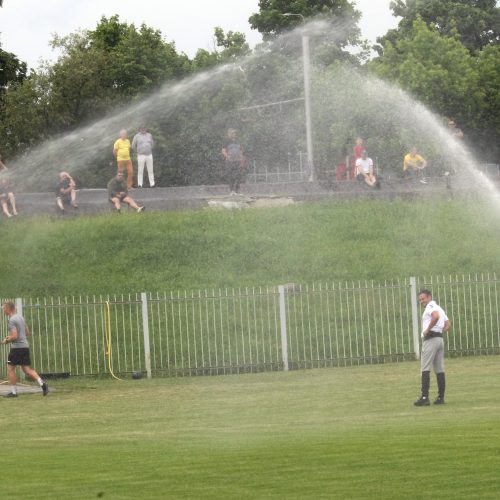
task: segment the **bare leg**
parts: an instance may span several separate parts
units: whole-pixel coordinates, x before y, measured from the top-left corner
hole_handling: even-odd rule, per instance
[[[16,368],[14,365],[8,364],[7,366],[7,370],[8,378],[10,385],[15,386],[17,382],[16,372]]]
[[[12,217],[8,209],[7,202],[3,201],[5,202],[2,202],[2,208],[3,212],[8,218]]]
[[[78,207],[77,206],[76,199],[76,191],[77,190],[73,189],[71,191],[71,203],[74,208]]]
[[[21,367],[24,373],[38,383],[42,390],[44,397],[48,394],[49,390],[47,385],[42,379],[38,373],[30,366],[25,366]]]
[[[29,366],[22,366],[21,368],[24,373],[35,381],[38,382],[42,379],[41,378],[39,375],[34,369]]]
[[[14,194],[11,192],[8,193],[8,198],[10,202],[12,208],[12,212],[14,216],[17,216],[18,214],[16,206],[16,202]]]
[[[113,203],[117,211],[120,211],[121,207],[120,199],[116,197],[114,197],[110,199]]]
[[[57,198],[56,201],[56,203],[58,207],[61,211],[65,211],[63,203],[61,198]]]
[[[129,205],[132,208],[137,210],[139,208],[135,201],[130,197],[128,196],[126,197],[125,197],[123,201]]]

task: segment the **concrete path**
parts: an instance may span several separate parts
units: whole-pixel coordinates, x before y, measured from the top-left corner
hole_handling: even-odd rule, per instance
[[[309,182],[271,184],[246,184],[242,186],[240,195],[230,196],[227,186],[222,185],[206,186],[142,188],[133,189],[130,194],[138,204],[146,206],[147,211],[165,211],[214,207],[229,208],[241,208],[255,206],[268,206],[289,204],[302,201],[315,201],[325,199],[339,200],[344,199],[406,199],[441,196],[451,197],[460,194],[472,192],[470,179],[451,179],[451,185],[447,185],[446,178],[434,178],[425,185],[418,183],[399,180],[382,182],[382,189],[372,189],[355,181],[323,183]],[[53,193],[15,193],[20,215],[44,214],[55,215],[60,213],[55,204],[55,197]],[[113,208],[108,199],[106,189],[82,189],[78,191],[78,209],[68,209],[67,215],[102,213],[113,212]]]

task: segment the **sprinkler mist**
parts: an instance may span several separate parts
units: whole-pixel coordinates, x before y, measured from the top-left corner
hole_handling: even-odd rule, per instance
[[[322,174],[344,160],[356,137],[360,136],[385,177],[396,176],[402,170],[402,155],[415,144],[450,188],[456,186],[461,176],[469,188],[498,197],[491,182],[477,170],[475,160],[465,146],[449,134],[440,118],[400,89],[343,64],[324,65],[324,52],[319,48],[326,31],[331,41],[342,29],[342,24],[333,27],[322,22],[311,22],[277,39],[272,45],[258,49],[251,55],[175,83],[167,83],[154,93],[90,124],[47,141],[9,162],[18,191],[51,190],[57,171],[68,170],[76,179],[80,187],[103,188],[102,178],[111,178],[115,171],[111,148],[122,127],[134,134],[140,123],[146,123],[156,139],[155,163],[161,186],[220,183],[220,150],[228,128],[235,128],[247,154],[250,171],[288,169],[300,172],[304,181],[311,179],[314,168],[314,180],[321,181]],[[308,83],[310,95],[305,95],[303,55],[305,34],[310,44],[310,61],[308,65]],[[314,149],[314,165],[307,165]]]

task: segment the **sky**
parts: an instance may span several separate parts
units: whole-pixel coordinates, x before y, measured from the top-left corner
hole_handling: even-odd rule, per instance
[[[58,54],[48,46],[53,33],[63,36],[79,29],[93,29],[103,15],[107,17],[118,13],[121,20],[138,25],[144,23],[149,26],[160,30],[167,42],[175,42],[177,52],[183,52],[192,58],[198,48],[214,50],[213,29],[218,25],[226,31],[239,31],[245,33],[249,44],[253,46],[261,40],[260,33],[250,28],[248,21],[249,16],[258,11],[258,0],[72,0],[4,0],[0,13],[0,41],[2,49],[15,54],[31,68],[37,68],[41,60],[55,60]],[[392,16],[389,7],[390,0],[354,0],[358,8],[363,14],[360,26],[364,37],[375,43],[376,36],[381,36],[397,24],[397,19]]]

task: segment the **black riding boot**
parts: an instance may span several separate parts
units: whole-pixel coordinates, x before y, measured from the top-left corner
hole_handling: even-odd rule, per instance
[[[426,406],[430,405],[429,398],[430,375],[430,371],[423,371],[421,375],[421,381],[422,389],[421,387],[422,393],[421,398],[414,403],[415,406]]]
[[[434,403],[436,404],[440,404],[444,403],[445,387],[445,374],[443,371],[442,373],[438,373],[436,374],[438,390],[438,397]]]

